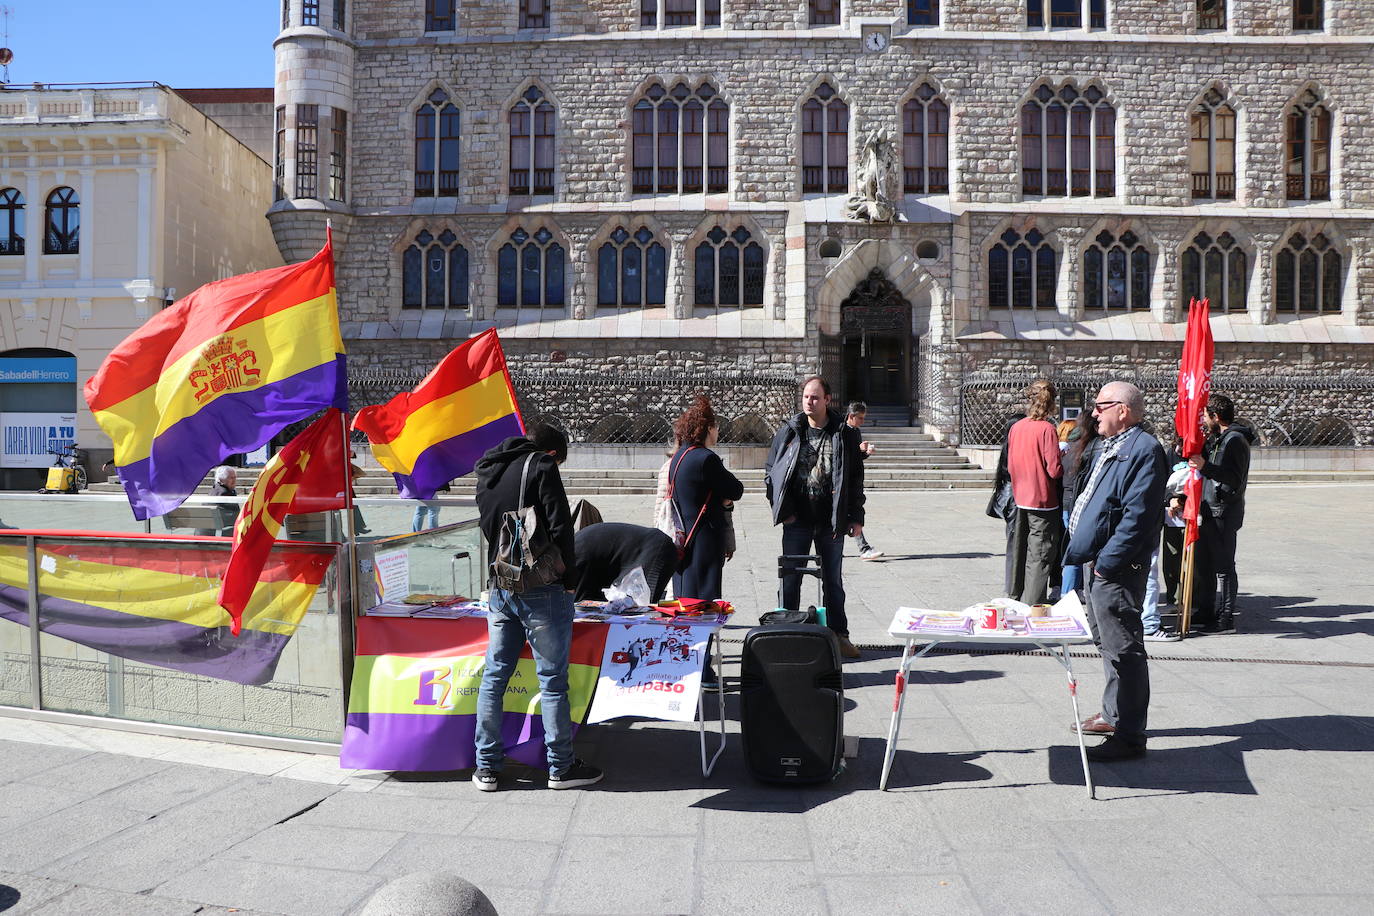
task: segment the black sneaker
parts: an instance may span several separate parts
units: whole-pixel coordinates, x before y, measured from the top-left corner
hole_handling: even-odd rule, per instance
[[[557,773],[550,773],[548,780],[548,787],[555,790],[577,788],[591,785],[603,780],[604,774],[602,770],[583,761],[579,758],[575,758],[572,764],[564,770]]]
[[[500,788],[498,771],[486,768],[478,768],[473,774],[471,781],[476,786],[479,791],[488,792],[498,791]]]
[[[1113,735],[1099,745],[1086,749],[1086,756],[1089,761],[1096,762],[1111,762],[1136,759],[1146,756],[1147,751],[1145,745],[1129,743],[1117,736]]]
[[[1217,621],[1215,627],[1208,632],[1219,634],[1235,633],[1236,629],[1234,621],[1234,614],[1223,612],[1218,615]]]

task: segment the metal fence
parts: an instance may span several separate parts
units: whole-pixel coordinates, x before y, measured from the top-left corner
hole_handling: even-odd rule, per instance
[[[729,371],[710,372],[636,371],[593,374],[581,369],[552,368],[544,369],[517,369],[510,374],[527,428],[544,421],[563,429],[574,442],[617,444],[667,444],[672,436],[672,424],[696,394],[708,396],[720,421],[720,442],[735,444],[766,444],[780,425],[796,410],[797,377],[782,373]],[[355,410],[367,405],[383,403],[400,392],[410,390],[422,380],[423,373],[393,370],[365,369],[349,371],[349,399]]]
[[[1374,445],[1374,379],[1339,375],[1325,376],[1273,375],[1244,377],[1213,375],[1211,391],[1231,397],[1236,405],[1236,422],[1257,430],[1260,447],[1365,448]],[[971,446],[995,446],[1001,443],[1009,423],[1024,415],[1025,389],[1034,377],[971,377],[960,384],[960,443]],[[1098,387],[1116,378],[1131,381],[1144,391],[1147,407],[1146,426],[1167,441],[1172,434],[1177,381],[1175,376],[1147,375],[1133,377],[1119,373],[1111,375],[1051,376],[1060,393],[1059,408],[1064,419],[1089,406]]]

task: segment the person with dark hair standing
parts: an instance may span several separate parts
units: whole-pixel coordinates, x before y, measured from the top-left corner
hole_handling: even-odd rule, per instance
[[[733,502],[743,496],[743,486],[740,480],[725,468],[720,458],[712,449],[719,437],[718,423],[708,398],[699,395],[675,422],[674,430],[678,446],[670,461],[669,472],[670,499],[674,502],[684,533],[688,535],[682,559],[673,578],[674,596],[714,600],[722,597],[722,574],[726,556],[726,511],[733,511]]]
[[[867,405],[864,401],[855,400],[848,404],[846,421],[847,425],[857,430],[861,430],[866,419]],[[885,555],[883,551],[875,547],[867,540],[865,532],[861,531],[856,538],[860,558],[864,560],[873,560],[880,559]],[[869,441],[861,441],[859,445],[861,459],[865,461],[875,452],[875,448]]]
[[[1075,501],[1092,463],[1098,441],[1096,417],[1091,410],[1082,410],[1076,420],[1074,427],[1067,435],[1068,449],[1063,453],[1062,496],[1062,522],[1066,531]],[[1062,572],[1061,595],[1082,588],[1081,566],[1076,564],[1064,564]]]
[[[568,674],[574,606],[571,592],[578,580],[571,512],[558,469],[569,453],[566,435],[552,426],[540,425],[527,437],[510,437],[485,453],[475,466],[481,532],[488,542],[488,570],[496,559],[503,513],[531,507],[566,568],[561,581],[515,593],[498,587],[492,574],[487,618],[489,642],[477,704],[476,741],[477,767],[471,779],[481,792],[497,791],[505,753],[502,725],[505,691],[527,641],[530,645],[541,690],[541,707],[549,771],[548,784],[551,789],[576,788],[601,781],[603,772],[573,756]]]
[[[765,464],[765,487],[775,524],[782,524],[782,554],[787,555],[809,555],[813,544],[821,560],[822,593],[829,627],[837,634],[842,656],[852,659],[862,655],[849,639],[843,580],[843,538],[847,535],[857,537],[863,533],[864,515],[863,465],[858,430],[846,424],[840,413],[829,410],[832,398],[830,384],[821,376],[810,376],[801,384],[801,410],[774,435]],[[781,579],[782,602],[785,609],[798,610],[800,604],[801,572],[786,572]]]
[[[1228,396],[1214,393],[1210,395],[1206,410],[1206,419],[1209,435],[1202,454],[1191,456],[1187,462],[1204,477],[1203,504],[1200,521],[1203,526],[1202,537],[1207,539],[1216,583],[1215,613],[1212,619],[1196,619],[1199,631],[1214,633],[1233,632],[1238,586],[1235,559],[1238,532],[1243,525],[1250,458],[1250,446],[1258,437],[1251,428],[1235,423],[1235,404]]]
[[[1036,379],[1027,389],[1026,416],[1012,426],[1007,439],[1007,464],[1018,518],[1008,548],[1012,555],[1009,596],[1030,605],[1044,603],[1047,599],[1054,566],[1059,558],[1062,528],[1061,499],[1062,468],[1056,426],[1049,418],[1056,400],[1056,388],[1048,379]]]

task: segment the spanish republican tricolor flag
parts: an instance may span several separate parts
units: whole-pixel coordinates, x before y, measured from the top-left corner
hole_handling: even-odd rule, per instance
[[[114,444],[114,457],[136,518],[145,519],[176,508],[194,491],[209,469],[231,455],[257,449],[283,428],[326,407],[348,408],[344,349],[339,327],[331,241],[316,256],[303,263],[246,274],[207,284],[160,313],[116,347],[85,386],[85,398],[98,423]]]
[[[316,512],[346,507],[349,467],[344,458],[344,423],[339,411],[331,408],[278,452],[263,469],[242,509],[234,530],[234,542],[217,601],[230,614],[232,635],[239,635],[243,613],[252,599],[260,576],[288,514]]]
[[[357,413],[352,427],[366,433],[377,461],[395,476],[400,494],[405,498],[428,499],[452,479],[470,473],[478,460],[489,448],[510,437],[525,434],[497,331],[490,329],[455,348],[413,391],[401,393],[384,405],[365,407]]]

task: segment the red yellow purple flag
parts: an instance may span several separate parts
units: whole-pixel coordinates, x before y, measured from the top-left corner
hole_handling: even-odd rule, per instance
[[[85,387],[85,398],[97,422],[114,443],[114,458],[136,519],[146,519],[177,507],[193,492],[209,469],[230,455],[255,450],[283,428],[328,407],[348,408],[344,348],[339,327],[331,241],[316,256],[299,264],[250,273],[207,284],[158,314],[114,349]]]
[[[1187,329],[1178,380],[1175,422],[1182,457],[1187,458],[1201,453],[1204,438],[1203,415],[1210,393],[1214,346],[1209,317],[1209,299],[1190,300]],[[1185,545],[1194,543],[1198,536],[1198,524],[1202,493],[1202,482],[1198,471],[1192,470],[1185,486],[1186,499],[1184,513],[1186,524]]]
[[[349,465],[344,456],[343,422],[339,411],[331,408],[273,457],[263,469],[242,509],[234,530],[234,544],[218,596],[218,603],[230,614],[232,635],[240,633],[242,615],[251,597],[263,567],[288,514],[341,508],[345,507]]]
[[[401,496],[427,500],[452,479],[470,473],[482,454],[508,437],[522,435],[524,430],[499,338],[493,328],[459,345],[435,367],[413,391],[399,394],[384,405],[366,407],[357,412],[352,427],[366,433],[378,462],[394,474]]]

